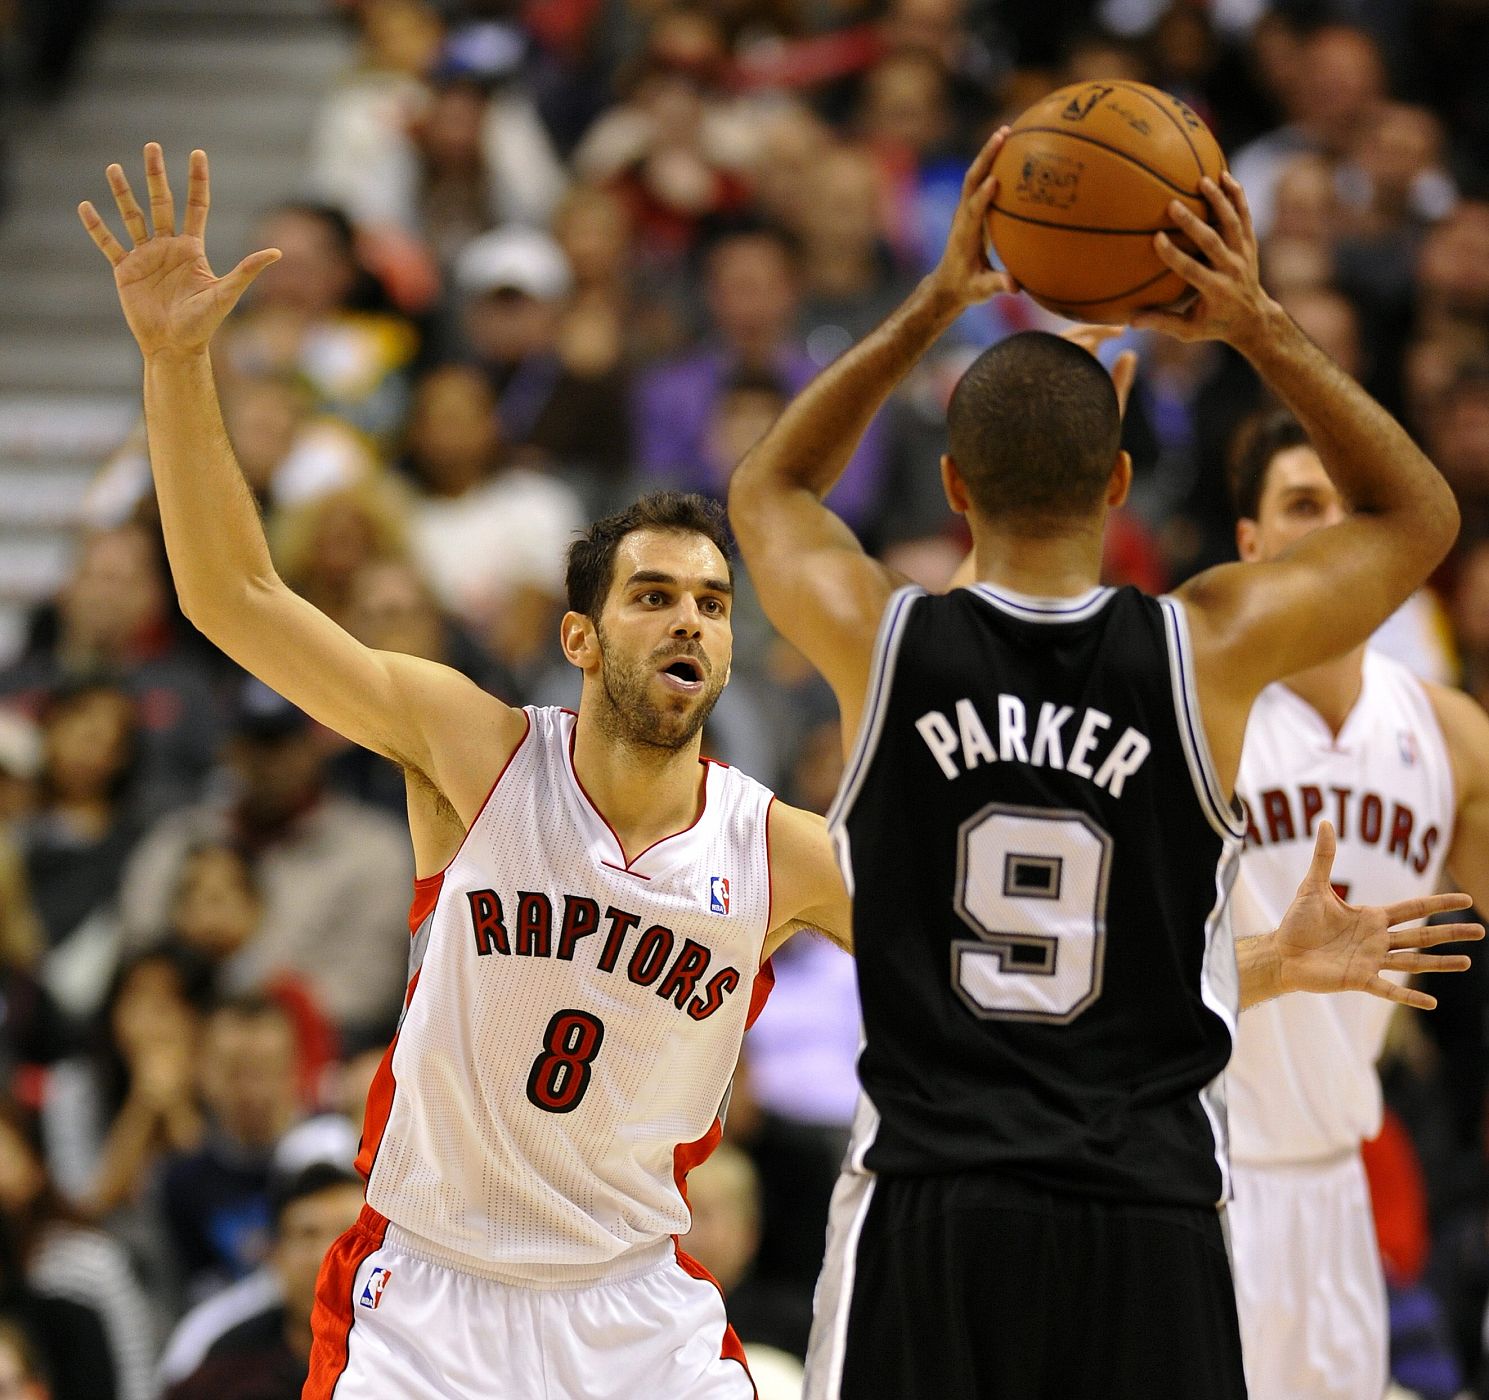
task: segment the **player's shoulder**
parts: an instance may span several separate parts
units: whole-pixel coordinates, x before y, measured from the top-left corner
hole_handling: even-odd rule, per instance
[[[1456,764],[1470,760],[1476,766],[1482,765],[1489,754],[1489,716],[1479,702],[1462,690],[1412,676],[1413,681],[1421,688],[1437,717],[1447,747]]]
[[[767,818],[772,863],[813,865],[825,861],[835,863],[827,821],[819,814],[776,799],[771,802]]]

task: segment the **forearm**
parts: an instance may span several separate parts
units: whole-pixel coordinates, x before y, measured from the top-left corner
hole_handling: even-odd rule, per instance
[[[1266,332],[1241,347],[1253,366],[1298,418],[1332,480],[1358,513],[1392,518],[1392,524],[1411,531],[1419,544],[1441,541],[1444,552],[1457,530],[1458,514],[1452,491],[1431,461],[1417,447],[1399,423],[1350,376],[1318,349],[1279,307],[1267,322]]]
[[[1236,951],[1239,980],[1239,1009],[1243,1012],[1251,1007],[1276,997],[1286,991],[1281,960],[1278,954],[1275,936],[1270,933],[1236,941]]]
[[[870,334],[821,372],[795,399],[756,446],[746,455],[738,470],[737,481],[751,489],[807,490],[821,500],[832,489],[873,419],[904,376],[966,308],[925,278],[909,298]]]
[[[145,360],[144,401],[151,462],[168,558],[184,612],[196,620],[234,599],[245,585],[275,577],[258,509],[235,458],[223,421],[209,355],[203,350],[188,356],[149,355]]]

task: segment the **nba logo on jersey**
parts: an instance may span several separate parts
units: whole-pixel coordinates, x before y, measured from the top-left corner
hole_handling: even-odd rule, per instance
[[[712,876],[710,880],[710,912],[716,915],[728,915],[730,906],[730,883],[728,877]]]
[[[1404,764],[1409,767],[1415,766],[1417,759],[1417,747],[1414,735],[1408,730],[1402,730],[1397,733],[1400,756]]]
[[[368,1279],[360,1299],[361,1305],[374,1310],[378,1308],[384,1291],[391,1278],[391,1271],[382,1267],[375,1267]]]

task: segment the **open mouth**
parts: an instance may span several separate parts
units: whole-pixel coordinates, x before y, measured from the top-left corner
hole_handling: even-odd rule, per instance
[[[699,662],[689,657],[678,657],[671,660],[660,673],[664,682],[672,688],[688,693],[701,689],[703,682],[703,671]]]

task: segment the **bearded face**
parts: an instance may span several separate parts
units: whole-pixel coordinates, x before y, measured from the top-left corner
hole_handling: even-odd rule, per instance
[[[600,682],[605,701],[601,723],[612,736],[633,745],[675,751],[690,745],[710,714],[728,678],[727,672],[717,672],[701,646],[691,641],[671,641],[644,656],[629,655],[602,627],[596,629],[601,655]]]

